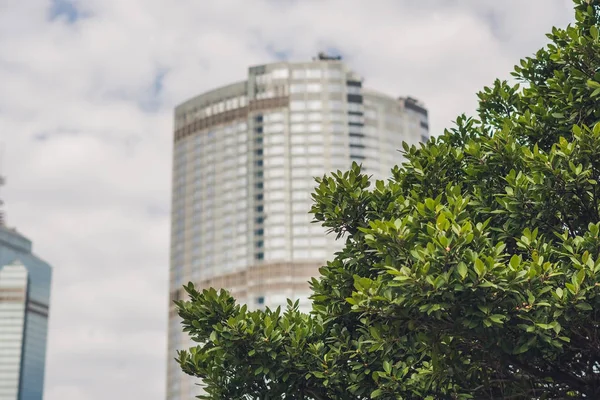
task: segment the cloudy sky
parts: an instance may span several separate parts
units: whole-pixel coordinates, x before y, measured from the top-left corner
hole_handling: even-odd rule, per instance
[[[307,60],[324,48],[337,48],[351,66],[365,77],[366,86],[395,95],[411,95],[422,100],[430,110],[432,134],[439,134],[461,112],[474,112],[476,91],[497,77],[507,78],[514,63],[546,43],[545,33],[554,25],[564,26],[572,20],[569,0],[55,0],[0,0],[0,140],[6,148],[1,171],[8,176],[8,186],[2,189],[10,223],[33,240],[35,251],[54,266],[45,400],[164,399],[165,388],[166,335],[172,108],[179,102],[210,88],[245,78],[247,66],[282,59]]]

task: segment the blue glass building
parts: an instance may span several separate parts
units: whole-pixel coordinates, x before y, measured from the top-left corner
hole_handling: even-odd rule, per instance
[[[48,322],[51,279],[51,266],[33,254],[31,241],[14,230],[0,225],[0,400],[42,400],[43,394]]]

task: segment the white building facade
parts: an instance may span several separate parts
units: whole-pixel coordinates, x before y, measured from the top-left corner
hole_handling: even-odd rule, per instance
[[[286,298],[299,299],[301,309],[310,310],[308,281],[341,245],[319,225],[310,223],[311,194],[315,185],[314,177],[336,170],[347,170],[353,161],[363,165],[365,171],[380,179],[389,177],[391,168],[400,163],[402,142],[413,144],[428,140],[428,113],[421,103],[411,98],[396,98],[364,88],[361,79],[340,60],[321,55],[312,62],[298,63],[281,62],[251,67],[246,81],[236,83],[199,95],[178,106],[175,110],[170,277],[170,300],[186,298],[182,286],[190,281],[201,287],[227,288],[238,300],[252,308],[286,306]],[[193,345],[181,331],[180,320],[172,303],[169,308],[167,400],[191,399],[199,393],[195,380],[183,374],[174,359],[177,350]]]

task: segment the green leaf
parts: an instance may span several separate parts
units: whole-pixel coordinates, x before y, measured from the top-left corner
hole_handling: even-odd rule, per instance
[[[565,285],[568,290],[574,295],[578,293],[578,288],[574,285],[571,283],[566,283]]]
[[[462,261],[458,263],[457,267],[457,271],[462,280],[463,279],[467,276],[468,270],[467,265],[463,262]]]
[[[548,330],[553,328],[553,325],[551,324],[540,323],[536,323],[535,325],[545,330]]]
[[[385,372],[389,375],[391,372],[391,364],[387,361],[383,361],[383,367]]]
[[[586,311],[592,311],[593,309],[593,308],[590,304],[583,302],[579,303],[578,303],[574,306],[578,309]]]
[[[577,273],[576,278],[577,284],[580,286],[583,282],[585,278],[586,275],[585,270],[582,269]]]
[[[474,267],[476,272],[479,278],[483,277],[485,275],[486,269],[484,264],[482,260],[478,258],[475,260]]]
[[[600,83],[593,80],[588,80],[587,82],[587,86],[591,88],[597,89],[600,88]]]
[[[592,38],[596,41],[598,41],[599,37],[599,31],[597,26],[596,25],[592,25],[590,28],[590,34]]]
[[[516,354],[521,354],[527,351],[528,351],[529,347],[529,343],[525,343],[515,349],[513,352],[513,354],[518,355]]]
[[[512,268],[516,270],[519,265],[521,261],[521,260],[520,256],[516,255],[516,254],[512,256],[509,263]]]

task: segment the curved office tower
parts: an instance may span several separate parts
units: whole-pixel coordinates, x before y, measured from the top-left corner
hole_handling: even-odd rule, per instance
[[[13,229],[8,228],[0,222],[0,400],[42,400],[43,396],[49,307],[52,267],[32,253],[32,243]]]
[[[363,165],[365,170],[376,178],[388,178],[391,167],[401,162],[400,150],[403,141],[414,144],[428,139],[428,119],[426,109],[414,99],[392,97],[363,87],[362,80],[339,59],[321,55],[312,62],[298,63],[280,62],[249,68],[247,80],[231,84],[197,96],[178,106],[175,111],[173,170],[170,300],[185,298],[182,286],[190,281],[201,287],[227,288],[238,300],[252,308],[286,306],[286,298],[299,299],[301,308],[310,310],[308,281],[341,245],[319,225],[310,223],[311,193],[315,185],[314,177],[335,170],[348,170],[353,160]],[[195,380],[183,374],[174,359],[177,350],[193,345],[182,332],[180,321],[172,304],[169,309],[167,400],[191,399],[200,392]]]

